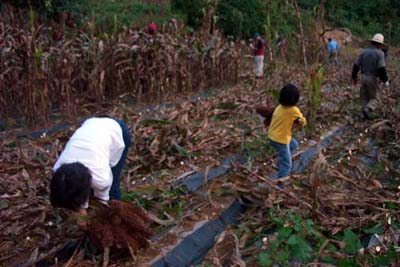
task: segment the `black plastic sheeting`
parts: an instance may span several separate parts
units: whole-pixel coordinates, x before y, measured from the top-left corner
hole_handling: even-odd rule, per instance
[[[59,132],[67,130],[73,126],[70,124],[65,124],[61,125],[58,125],[50,127],[46,129],[42,130],[33,131],[27,134],[26,136],[33,139],[38,139],[45,134],[46,135],[51,135],[56,133]]]
[[[44,135],[51,135],[68,129],[74,125],[72,125],[68,123],[65,124],[52,126],[44,129],[36,130],[29,132],[24,132],[21,130],[16,130],[15,129],[14,134],[19,137],[25,137],[33,139],[38,139],[42,137]],[[0,131],[0,140],[2,140],[6,137],[4,133]]]
[[[356,156],[361,163],[363,170],[370,170],[378,161],[379,149],[376,143],[371,139],[367,139],[367,147],[366,155],[360,155]],[[333,135],[330,135],[324,140],[321,143],[322,148],[326,148],[330,144],[334,137],[339,135],[343,133],[346,129],[345,127],[333,132]],[[367,248],[371,244],[371,240],[375,239],[374,235],[368,234],[364,234],[360,239],[363,248]],[[300,156],[302,157],[306,155],[311,156],[317,153],[316,147],[312,147]],[[305,156],[304,159],[301,159],[295,163],[297,164],[301,161],[303,164],[299,164],[298,171],[299,173],[303,170],[304,162],[307,162],[308,160]],[[274,229],[266,229],[262,234],[265,236],[270,236],[276,233]],[[261,240],[257,240],[255,244],[256,246],[261,247],[263,244]],[[293,258],[291,263],[295,264],[299,264],[299,262],[295,262]],[[356,141],[352,140],[347,144],[349,145]]]
[[[78,238],[77,240],[73,240],[69,242],[63,247],[59,250],[53,255],[47,257],[36,262],[30,262],[18,265],[15,267],[48,267],[56,265],[57,263],[64,262],[70,259],[81,242]]]
[[[145,111],[145,112],[150,113],[155,112],[160,109],[165,108],[173,108],[177,106],[177,104],[183,104],[188,99],[182,99],[177,102],[173,103],[166,103],[162,104],[154,105],[149,106]],[[195,95],[190,97],[190,101],[194,103],[195,103],[201,100],[207,99],[213,96],[213,90],[211,89],[207,89],[200,93],[201,94]]]
[[[317,154],[318,152],[317,143],[310,148],[303,152],[296,161],[293,162],[292,172],[296,174],[297,174],[305,170]],[[347,127],[339,127],[329,133],[326,137],[321,140],[321,148],[324,149],[328,147],[331,144],[335,137],[339,136],[343,134],[346,128]]]
[[[249,157],[244,156],[238,153],[226,157],[228,158],[221,161],[220,166],[208,169],[207,178],[204,171],[194,173],[188,176],[181,180],[175,181],[172,186],[175,188],[182,186],[184,186],[189,193],[193,193],[197,191],[200,187],[205,185],[209,181],[225,175],[229,171],[231,167],[232,162],[238,162],[242,164],[246,163],[249,159]],[[315,144],[306,150],[295,160],[293,162],[292,172],[296,174],[304,171],[318,153],[317,148],[317,144]],[[338,127],[330,132],[326,137],[321,140],[321,147],[322,149],[326,148],[330,145],[334,138],[344,133],[346,127]],[[272,178],[276,178],[278,172],[274,172],[269,176]]]
[[[369,156],[362,156],[360,159],[363,165],[368,166],[366,167],[371,167],[378,162],[379,150],[377,144],[371,139],[370,138],[367,142],[368,148],[367,155]]]
[[[213,247],[217,236],[224,231],[229,224],[238,224],[240,216],[246,211],[247,207],[238,201],[234,201],[229,208],[225,209],[218,218],[210,221],[205,224],[186,237],[165,256],[152,263],[152,267],[184,267],[202,263],[207,254],[209,249]],[[206,180],[204,171],[198,172],[176,182],[173,186],[185,186],[187,190],[191,193],[195,192],[208,181],[215,179],[224,175],[230,170],[232,162],[238,162],[242,164],[246,163],[249,158],[238,154],[233,154],[222,161],[219,167],[209,169]],[[293,169],[295,173],[304,171],[317,153],[317,145],[314,145],[301,154],[293,163]],[[341,127],[331,132],[321,142],[322,148],[326,148],[332,141],[337,136],[342,134],[345,128]],[[76,247],[75,241],[73,241],[57,253],[61,258],[69,259],[68,255],[73,253],[72,248]],[[67,129],[71,125],[60,125],[45,130],[46,134],[50,134],[63,129]],[[51,266],[52,260],[45,259],[33,266]],[[29,133],[32,138],[39,138],[45,132],[41,131]]]
[[[246,211],[247,207],[235,201],[228,209],[224,210],[218,219],[210,221],[184,239],[165,256],[152,263],[151,267],[184,267],[202,263],[209,249],[213,247],[216,239],[216,236],[224,231],[229,224],[237,224],[242,213]],[[183,185],[191,192],[195,191],[209,180],[222,176],[229,171],[232,161],[240,161],[244,164],[248,158],[235,154],[222,161],[220,166],[209,170],[207,179],[204,179],[204,172],[200,172],[193,174],[178,182],[179,184]],[[294,161],[295,172],[299,172],[304,171],[311,162],[317,153],[317,144],[304,151],[299,158]],[[338,127],[321,140],[321,147],[325,148],[331,144],[335,137],[342,135],[346,127]]]
[[[155,261],[151,266],[156,267],[184,267],[199,264],[203,261],[209,249],[213,247],[215,242],[215,237],[224,231],[228,225],[232,224],[234,225],[239,223],[239,217],[246,209],[246,207],[237,201],[234,201],[229,208],[223,211],[221,215],[218,218],[206,223],[187,237],[186,237],[164,257]]]
[[[204,185],[209,181],[215,179],[224,175],[230,170],[232,162],[238,162],[242,164],[248,161],[248,157],[242,156],[239,154],[234,154],[229,156],[225,159],[221,161],[220,166],[208,169],[207,177],[204,176],[206,175],[205,171],[200,171],[188,176],[181,180],[175,181],[172,186],[175,188],[182,186],[185,186],[188,192],[192,193],[197,191],[200,187]]]
[[[15,133],[16,135],[22,137],[26,137],[34,139],[39,139],[43,134],[50,135],[54,134],[58,132],[66,130],[73,126],[72,124],[66,123],[65,124],[57,125],[49,127],[44,129],[32,131],[27,133],[18,133],[16,130]],[[177,106],[177,104],[181,104],[188,100],[182,99],[176,103],[170,102],[172,103],[167,103],[156,105],[152,105],[145,109],[141,111],[144,113],[153,113],[160,109],[165,108],[173,108]],[[190,97],[190,101],[194,103],[198,102],[198,101],[206,99],[212,96],[213,92],[212,88],[204,91],[197,95]],[[3,131],[7,130],[7,127],[5,121],[0,121],[0,140],[4,139]],[[136,103],[131,104],[134,106]]]

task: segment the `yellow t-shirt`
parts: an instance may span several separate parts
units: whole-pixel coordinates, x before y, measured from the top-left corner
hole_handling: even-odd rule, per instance
[[[275,109],[272,118],[271,122],[269,127],[268,136],[272,141],[283,144],[289,144],[292,136],[292,131],[293,123],[298,119],[301,126],[304,127],[306,124],[306,120],[301,112],[298,107],[294,106],[286,106],[278,105]]]

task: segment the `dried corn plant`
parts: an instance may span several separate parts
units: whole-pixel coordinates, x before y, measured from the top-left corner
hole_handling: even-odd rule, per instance
[[[43,122],[47,120],[51,111],[61,111],[72,117],[84,103],[94,104],[98,107],[122,94],[129,95],[136,101],[161,101],[167,96],[185,93],[237,82],[238,79],[242,44],[226,41],[220,34],[210,35],[199,34],[187,35],[180,31],[170,31],[173,33],[159,33],[151,37],[140,31],[124,30],[120,33],[101,37],[91,35],[72,29],[55,35],[64,37],[54,39],[54,32],[60,28],[34,23],[25,23],[26,27],[18,27],[15,18],[11,19],[4,8],[0,18],[0,50],[1,54],[0,71],[1,84],[0,97],[1,108],[0,113],[3,118],[16,118],[23,117],[33,122]],[[35,21],[33,12],[31,20]]]

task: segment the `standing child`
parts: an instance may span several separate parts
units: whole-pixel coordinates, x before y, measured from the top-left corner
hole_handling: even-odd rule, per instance
[[[279,169],[278,174],[278,178],[288,176],[292,167],[292,155],[298,146],[298,142],[292,137],[292,131],[293,125],[298,123],[302,127],[306,125],[306,119],[296,105],[298,103],[300,95],[297,87],[292,84],[287,84],[280,90],[279,105],[275,108],[269,128],[268,134],[272,147],[278,152],[278,163]]]

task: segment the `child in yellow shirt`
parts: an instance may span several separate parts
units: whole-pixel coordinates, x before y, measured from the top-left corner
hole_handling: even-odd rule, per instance
[[[271,144],[278,154],[278,165],[279,169],[278,174],[278,178],[288,176],[292,167],[292,154],[298,148],[298,143],[292,136],[292,129],[294,124],[297,123],[302,127],[306,125],[306,119],[296,105],[298,103],[300,96],[298,88],[292,84],[287,84],[280,90],[279,102],[280,104],[275,108],[269,128],[268,135]]]

